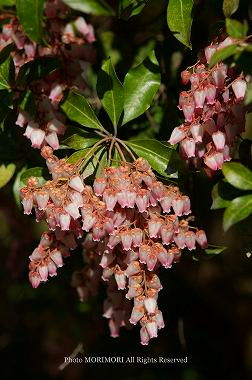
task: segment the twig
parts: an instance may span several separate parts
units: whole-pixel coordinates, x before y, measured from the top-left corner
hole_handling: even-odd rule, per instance
[[[79,343],[69,357],[70,359],[74,359],[79,353],[84,353],[83,346],[83,344],[81,343]],[[60,371],[64,370],[71,362],[71,360],[64,362],[58,367]]]

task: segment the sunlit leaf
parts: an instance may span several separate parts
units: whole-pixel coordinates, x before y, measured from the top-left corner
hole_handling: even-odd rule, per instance
[[[225,17],[229,17],[234,13],[236,12],[239,6],[239,0],[223,0],[223,12],[225,16]]]
[[[114,10],[103,0],[63,0],[66,5],[75,10],[96,15],[114,15]]]
[[[146,59],[139,65],[129,71],[126,75],[124,82],[124,116],[122,124],[124,124],[130,121],[139,116],[146,111],[149,107],[160,85],[160,75],[158,63],[155,56],[154,51],[152,51]]]
[[[252,212],[252,195],[246,195],[233,199],[232,201],[226,210],[225,209],[223,220],[223,227],[224,231],[227,231],[231,226],[240,221],[243,220],[249,216]]]
[[[230,184],[239,189],[244,190],[252,190],[252,172],[243,165],[239,163],[233,162],[229,162],[231,163],[225,163],[222,167],[222,171],[226,179]]]
[[[12,177],[15,171],[16,165],[12,163],[7,165],[2,164],[0,167],[0,188],[4,187],[10,180]]]
[[[168,26],[171,31],[178,40],[187,47],[191,48],[191,40],[190,42],[191,34],[192,16],[192,12],[194,1],[192,0],[169,0],[167,12],[167,20]]]
[[[44,0],[16,0],[16,4],[17,14],[19,20],[22,25],[27,36],[32,40],[38,43],[43,43],[43,20]]]
[[[83,95],[75,91],[71,91],[64,102],[61,107],[64,111],[70,120],[72,120],[86,127],[95,129],[104,130],[104,129],[99,121],[90,105],[87,101]]]
[[[171,155],[174,150],[167,146],[156,140],[131,140],[126,142],[129,147],[140,157],[142,157],[147,160],[153,169],[163,176],[168,177],[168,173],[166,172],[167,168]]]

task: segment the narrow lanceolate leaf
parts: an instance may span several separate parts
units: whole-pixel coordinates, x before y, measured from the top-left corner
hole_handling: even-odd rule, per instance
[[[114,15],[114,10],[103,0],[63,0],[66,5],[75,10],[96,15]]]
[[[210,62],[210,67],[214,66],[215,64],[228,58],[236,54],[238,54],[243,51],[242,50],[240,47],[234,44],[233,44],[216,51],[213,55]]]
[[[12,163],[5,166],[3,163],[0,167],[0,188],[4,187],[9,181],[12,177],[15,171],[16,165]]]
[[[178,40],[187,47],[191,48],[191,43],[190,39],[191,35],[192,15],[192,11],[194,0],[169,0],[167,12],[167,20],[168,26],[171,31]]]
[[[168,177],[166,170],[173,150],[169,147],[156,140],[132,140],[125,142],[138,156],[143,158],[147,160],[153,169],[163,176]]]
[[[239,6],[239,0],[223,0],[223,12],[225,16],[225,17],[229,17],[234,13],[236,12]]]
[[[224,246],[211,245],[210,244],[206,250],[205,248],[205,253],[208,255],[216,255],[221,253],[226,249],[228,248]]]
[[[240,221],[243,220],[249,216],[252,212],[252,195],[246,195],[234,199],[226,210],[225,209],[223,220],[223,225],[224,231],[227,231],[231,226]]]
[[[149,107],[155,95],[159,88],[160,84],[160,75],[158,63],[153,50],[146,59],[139,65],[129,71],[126,75],[124,82],[124,116],[122,124],[124,124],[134,119],[144,113]]]
[[[122,113],[124,104],[124,90],[122,85],[116,74],[115,70],[110,58],[103,64],[101,71],[98,76],[97,85],[97,91],[99,98],[100,98],[104,108],[109,116],[114,126],[116,126]]]
[[[65,101],[61,107],[64,111],[70,120],[72,120],[88,128],[103,130],[104,129],[99,121],[90,105],[87,101],[84,96],[79,93],[75,91],[71,91],[68,95]]]
[[[16,0],[17,15],[24,29],[26,35],[32,40],[38,43],[43,43],[43,18],[44,0]]]
[[[238,39],[246,37],[248,29],[248,25],[246,21],[243,23],[239,22],[239,21],[228,18],[226,20],[226,28],[228,35],[234,38],[236,38]]]
[[[252,172],[243,165],[239,163],[233,162],[229,162],[231,163],[225,163],[222,167],[222,171],[226,179],[230,184],[239,189],[244,190],[252,190]]]
[[[9,89],[10,89],[14,78],[14,65],[13,60],[11,56],[7,56],[9,57],[3,61],[0,60],[0,90]]]
[[[148,0],[120,0],[119,5],[119,17],[125,20],[128,20],[130,17],[138,15],[141,12],[148,2]]]
[[[95,176],[98,177],[102,175],[104,169],[109,166],[108,159],[108,152],[106,148],[102,150],[98,160],[97,167],[96,171]]]
[[[245,105],[248,105],[252,103],[252,83],[248,83],[247,86],[247,87],[245,98],[245,102],[244,100]]]
[[[63,146],[66,147],[73,149],[78,150],[91,147],[92,146],[100,139],[95,133],[91,133],[79,128],[75,128],[71,127],[67,128],[67,134],[69,130],[69,128],[72,132],[72,134],[63,140],[62,143]]]
[[[94,174],[96,171],[100,162],[101,158],[102,155],[106,153],[104,148],[102,147],[97,147],[97,150],[90,152],[93,154],[89,154],[90,150],[90,148],[83,149],[74,153],[68,158],[67,162],[71,163],[75,163],[83,161],[83,165],[81,165],[81,170],[82,176],[84,179]]]

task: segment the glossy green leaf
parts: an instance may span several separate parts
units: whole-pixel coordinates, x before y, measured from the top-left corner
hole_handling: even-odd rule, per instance
[[[95,176],[98,177],[102,175],[104,169],[109,166],[108,159],[108,153],[107,149],[103,149],[100,154],[98,162],[96,171]]]
[[[229,17],[234,13],[236,12],[239,6],[239,0],[223,0],[223,12],[225,16],[225,17]]]
[[[226,210],[225,209],[223,220],[223,225],[224,231],[227,231],[231,226],[240,221],[243,220],[249,216],[252,212],[252,195],[246,195],[234,199],[230,204]]]
[[[242,192],[231,185],[225,179],[220,181],[213,187],[212,194],[212,196],[213,202],[210,209],[214,210],[228,207],[233,199],[242,195]]]
[[[98,95],[101,100],[103,106],[110,118],[114,126],[116,126],[122,113],[124,104],[124,89],[120,81],[117,76],[113,65],[110,58],[102,65],[102,68],[98,75],[97,84],[97,91]]]
[[[178,40],[187,47],[191,48],[191,40],[190,42],[191,34],[192,16],[192,12],[194,1],[192,0],[169,0],[167,12],[167,20],[168,26],[171,31]]]
[[[14,65],[13,60],[11,56],[9,56],[3,61],[0,60],[0,90],[6,89],[10,89],[14,78]]]
[[[216,51],[213,55],[210,61],[210,67],[214,66],[215,64],[228,58],[236,54],[238,54],[242,51],[241,50],[237,45],[230,45],[228,46]]]
[[[173,149],[168,146],[163,144],[156,140],[131,140],[125,142],[138,156],[143,158],[147,160],[153,169],[163,176],[168,177],[168,173],[166,171]]]
[[[235,20],[228,18],[226,20],[226,28],[228,35],[234,38],[236,38],[238,39],[246,37],[248,30],[248,26],[247,22],[242,23],[236,20]]]
[[[223,199],[222,197],[219,193],[219,183],[217,183],[213,188],[212,193],[212,197],[213,201],[211,207],[212,210],[214,210],[228,207],[231,201]]]
[[[148,0],[120,0],[119,7],[119,17],[125,20],[128,20],[130,17],[138,15],[141,12],[148,2]]]
[[[90,105],[87,101],[84,96],[79,93],[75,91],[71,91],[64,102],[61,107],[68,117],[69,119],[74,121],[86,127],[95,129],[104,130],[104,129],[99,121]]]
[[[233,162],[228,162],[230,163],[225,163],[222,167],[222,171],[226,179],[230,184],[239,189],[244,190],[252,190],[252,172],[243,165],[239,163]]]
[[[26,112],[31,116],[34,116],[36,111],[36,105],[33,93],[29,90],[25,92],[24,92],[21,98],[20,97],[19,109],[20,109]]]
[[[244,102],[246,106],[247,105],[248,105],[252,103],[252,83],[248,83],[247,86],[247,88]]]
[[[66,5],[75,10],[80,11],[85,13],[89,13],[95,15],[114,15],[114,10],[103,0],[63,0]]]
[[[17,14],[18,18],[24,29],[26,35],[32,40],[38,43],[43,43],[43,20],[44,0],[16,0],[16,4]]]
[[[0,167],[0,188],[4,187],[10,180],[15,172],[16,166],[15,164],[11,163],[12,164],[8,164],[7,166],[3,164]]]
[[[41,79],[48,75],[58,68],[61,62],[57,59],[52,57],[38,57],[40,58],[35,58],[34,60],[27,63],[22,66],[17,77],[16,84],[19,86],[21,86],[32,81]]]
[[[97,147],[97,151],[96,149],[93,153],[93,150],[91,155],[89,155],[90,149],[90,148],[83,149],[78,151],[74,153],[69,157],[67,161],[70,163],[76,163],[82,160],[86,163],[81,167],[81,169],[82,175],[84,179],[94,174],[96,171],[98,167],[100,160],[102,154],[105,153],[105,149],[101,147]],[[86,160],[87,162],[84,161]]]
[[[73,133],[68,137],[62,141],[62,144],[72,149],[79,150],[81,149],[88,148],[94,145],[100,138],[96,135],[79,128],[71,128],[71,130],[75,133]]]
[[[124,124],[134,119],[144,113],[149,107],[155,95],[159,88],[160,84],[160,75],[158,63],[155,56],[154,51],[152,51],[146,59],[139,65],[129,71],[126,75],[124,82],[124,116],[122,124]]]
[[[228,248],[224,246],[210,245],[209,245],[207,249],[204,250],[207,255],[216,255],[221,253],[226,249]]]
[[[22,184],[26,185],[29,178],[32,177],[36,177],[38,180],[40,185],[41,185],[46,181],[44,177],[43,176],[43,168],[41,167],[33,167],[35,168],[30,168],[26,170],[23,172],[22,173],[20,177],[20,180]]]
[[[67,162],[72,163],[76,163],[80,160],[85,158],[90,149],[91,148],[84,148],[86,149],[82,149],[75,152],[71,155],[70,156],[67,160]]]

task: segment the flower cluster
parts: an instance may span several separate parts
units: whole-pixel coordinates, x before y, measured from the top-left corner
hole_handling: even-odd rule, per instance
[[[73,281],[81,300],[86,300],[89,295],[94,295],[98,290],[100,277],[108,284],[108,297],[104,305],[104,316],[109,319],[110,335],[114,337],[119,335],[120,327],[140,323],[141,344],[148,344],[149,340],[157,336],[157,331],[165,326],[162,315],[157,304],[158,294],[162,287],[157,273],[161,267],[169,268],[179,260],[183,249],[196,250],[196,243],[203,248],[208,247],[205,232],[190,225],[190,199],[180,193],[179,189],[173,185],[166,186],[156,178],[147,161],[141,158],[132,163],[123,163],[120,167],[106,167],[101,176],[96,178],[92,187],[85,185],[76,165],[70,164],[54,155],[52,150],[49,146],[42,148],[42,154],[52,175],[52,179],[41,186],[35,178],[29,178],[27,186],[20,190],[25,213],[29,215],[34,207],[37,220],[46,220],[50,231],[43,235],[39,244],[30,257],[30,279],[33,286],[37,287],[41,281],[46,281],[48,276],[56,275],[56,269],[63,264],[62,257],[69,257],[69,250],[76,248],[78,240],[87,232],[83,245],[84,255],[87,266],[81,271],[74,274]],[[131,311],[131,299],[134,303]]]
[[[186,70],[181,73],[182,81],[185,85],[190,84],[190,90],[181,92],[179,98],[179,103],[178,107],[184,114],[185,122],[173,130],[169,140],[171,144],[179,144],[180,156],[188,163],[199,169],[204,162],[206,171],[210,173],[221,168],[223,162],[231,160],[231,149],[237,136],[244,131],[245,123],[245,109],[242,103],[246,92],[247,84],[243,74],[238,73],[233,69],[221,62],[210,68],[209,65],[211,58],[215,52],[235,42],[232,38],[227,37],[224,41],[213,43],[205,49],[204,55],[201,58],[194,66]]]
[[[59,148],[59,137],[65,132],[65,116],[59,109],[59,103],[63,97],[63,91],[68,88],[74,87],[81,91],[87,87],[84,77],[85,72],[88,62],[93,62],[95,59],[95,52],[91,44],[95,41],[94,31],[92,25],[87,24],[83,17],[73,18],[70,9],[60,0],[47,0],[45,7],[47,37],[47,45],[43,46],[31,41],[26,37],[18,20],[16,17],[6,17],[7,22],[3,24],[0,36],[0,46],[3,48],[10,44],[14,44],[15,48],[11,54],[15,65],[16,76],[24,66],[26,64],[42,57],[56,58],[59,63],[59,68],[55,70],[45,78],[26,84],[32,92],[35,98],[36,107],[36,115],[30,115],[20,107],[16,123],[19,127],[26,127],[24,136],[30,140],[34,148],[40,148],[45,145],[49,145],[55,150]],[[18,83],[18,92],[24,90],[24,84]]]

